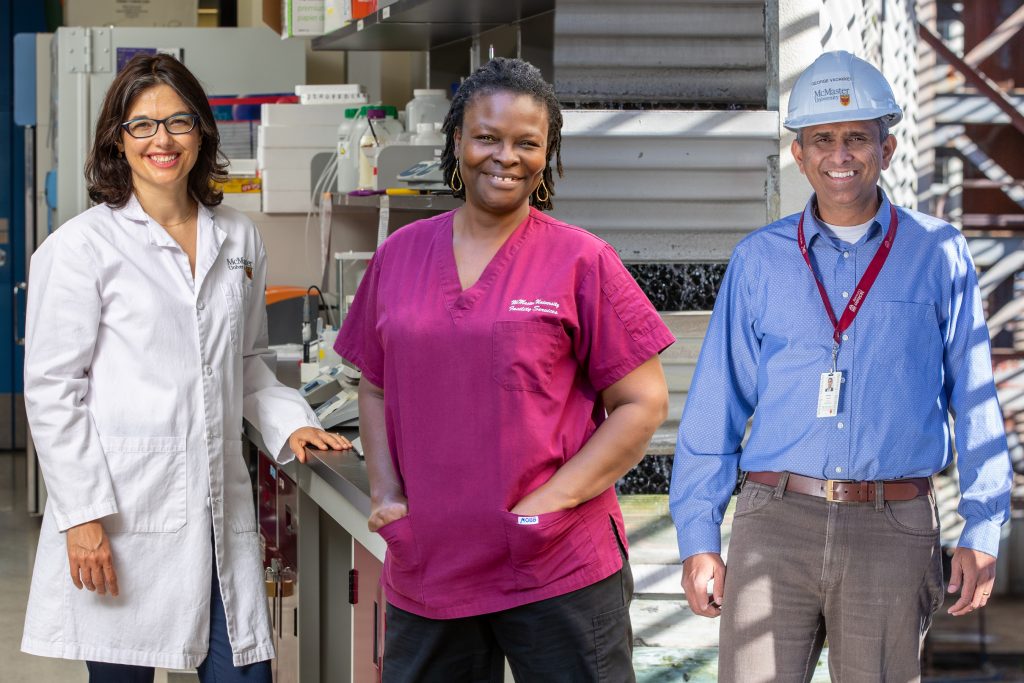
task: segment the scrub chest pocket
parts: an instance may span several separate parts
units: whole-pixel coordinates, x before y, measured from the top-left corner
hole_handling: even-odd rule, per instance
[[[492,330],[492,374],[494,381],[508,391],[543,392],[550,383],[556,357],[568,340],[562,327],[557,324],[538,321],[499,321],[494,323]]]

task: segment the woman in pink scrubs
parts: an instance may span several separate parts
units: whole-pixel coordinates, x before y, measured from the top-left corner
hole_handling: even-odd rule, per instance
[[[447,136],[442,165],[463,208],[400,228],[379,248],[357,293],[335,348],[363,371],[359,394],[362,438],[371,485],[372,513],[368,525],[388,542],[383,578],[388,602],[383,681],[501,681],[505,657],[518,681],[634,681],[629,606],[632,590],[622,518],[613,485],[642,458],[651,435],[667,416],[667,390],[658,354],[675,340],[610,246],[590,233],[547,216],[554,190],[551,160],[561,175],[561,112],[553,90],[534,66],[520,60],[495,59],[470,76],[455,95],[443,128]]]

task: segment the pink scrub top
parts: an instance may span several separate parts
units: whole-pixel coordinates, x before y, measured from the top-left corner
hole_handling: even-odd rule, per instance
[[[524,518],[507,512],[527,494],[545,482],[582,447],[605,417],[599,393],[674,342],[674,337],[609,245],[592,234],[534,210],[506,241],[472,287],[462,291],[453,251],[453,212],[412,223],[397,231],[379,248],[357,292],[335,346],[338,353],[361,369],[366,380],[383,388],[387,434],[393,465],[408,498],[409,515],[378,530],[389,544],[382,578],[390,603],[426,618],[449,619],[499,611],[584,588],[617,572],[622,564],[613,526],[625,543],[622,515],[613,488],[573,509]]]

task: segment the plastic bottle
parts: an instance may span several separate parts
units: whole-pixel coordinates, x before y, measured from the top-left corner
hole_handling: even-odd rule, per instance
[[[414,98],[407,103],[405,112],[406,116],[406,128],[410,131],[416,131],[418,123],[429,122],[427,123],[443,122],[450,106],[444,89],[413,89]]]
[[[382,148],[398,139],[402,132],[402,127],[397,118],[397,112],[396,107],[369,107],[366,114],[367,118],[367,124],[359,139],[360,152],[359,157],[359,172],[358,185],[359,189],[375,190],[379,189],[377,181],[377,158]]]
[[[430,145],[443,146],[445,140],[444,135],[439,131],[439,124],[427,122],[421,122],[417,125],[415,133],[410,140],[411,144],[416,145]]]
[[[338,160],[337,179],[336,188],[338,193],[346,193],[356,189],[358,182],[358,154],[351,138],[353,131],[360,121],[359,116],[365,117],[366,107],[346,109],[344,118],[338,129]]]

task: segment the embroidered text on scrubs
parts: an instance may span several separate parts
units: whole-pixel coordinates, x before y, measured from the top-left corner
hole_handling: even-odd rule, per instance
[[[557,314],[560,304],[556,302],[547,301],[539,298],[534,300],[524,299],[512,299],[508,310],[515,312],[539,312]]]

